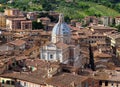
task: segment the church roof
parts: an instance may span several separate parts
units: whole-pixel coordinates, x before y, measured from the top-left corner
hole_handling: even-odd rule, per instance
[[[56,46],[61,49],[65,49],[69,47],[70,46],[62,42],[58,42],[57,44],[56,42]]]

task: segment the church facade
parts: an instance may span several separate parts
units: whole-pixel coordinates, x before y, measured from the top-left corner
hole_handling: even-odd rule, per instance
[[[80,54],[79,50],[79,46],[71,45],[71,33],[70,29],[66,23],[64,22],[64,18],[63,14],[60,14],[59,16],[59,20],[57,24],[54,27],[52,31],[51,40],[51,42],[50,42],[46,45],[41,48],[40,51],[40,58],[44,60],[51,61],[58,61],[64,64],[70,64],[74,66],[79,66],[79,61],[80,63],[79,58]]]

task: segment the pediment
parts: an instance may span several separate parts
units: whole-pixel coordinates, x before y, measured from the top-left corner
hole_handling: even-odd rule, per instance
[[[55,44],[51,42],[51,44],[50,42],[47,46],[47,48],[51,48],[55,49],[56,47],[56,45]]]

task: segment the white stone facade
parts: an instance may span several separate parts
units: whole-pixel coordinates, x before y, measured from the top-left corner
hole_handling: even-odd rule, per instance
[[[41,56],[40,54],[41,58],[41,59],[51,61],[59,61],[63,63],[67,63],[69,56],[70,55],[65,56],[63,55],[69,53],[69,49],[68,48],[64,49],[61,49],[57,48],[57,46],[55,44],[51,43],[43,47],[40,51],[41,51]]]

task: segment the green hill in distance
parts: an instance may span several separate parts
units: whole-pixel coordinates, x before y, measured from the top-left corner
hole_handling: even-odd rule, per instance
[[[104,16],[114,16],[112,17],[117,16],[119,16],[120,14],[120,13],[115,10],[110,8],[103,5],[98,4],[93,2],[84,2],[82,1],[81,3],[81,1],[76,4],[78,5],[72,4],[64,5],[60,5],[57,9],[58,12],[61,12],[68,16],[72,18],[80,18],[78,17],[82,18],[80,17],[91,16],[99,16],[97,17]]]
[[[75,19],[82,18],[86,16],[99,16],[97,17],[104,16],[120,16],[119,9],[119,7],[120,3],[119,5],[120,0],[119,2],[112,2],[115,0],[111,1],[113,0],[108,1],[108,3],[104,1],[107,1],[107,0],[14,0],[14,2],[12,3],[7,3],[8,0],[0,0],[3,2],[0,2],[3,5],[0,7],[0,11],[3,11],[4,8],[19,8],[20,10],[27,11],[50,11],[50,10],[64,13],[64,15],[69,17],[71,19]],[[70,2],[65,2],[68,1]]]

